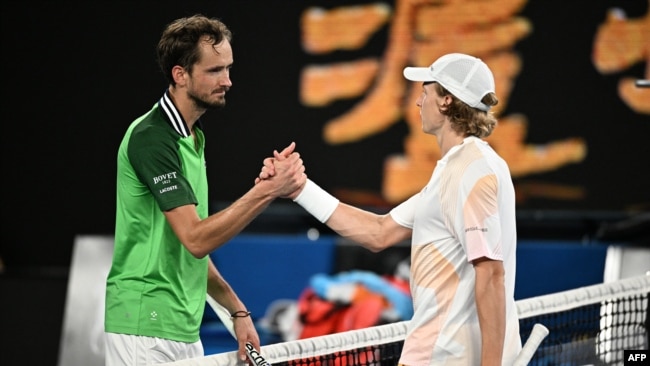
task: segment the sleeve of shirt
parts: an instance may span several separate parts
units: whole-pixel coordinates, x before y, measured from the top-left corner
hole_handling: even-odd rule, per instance
[[[497,200],[498,185],[496,176],[493,174],[487,174],[475,180],[468,193],[465,200],[462,211],[463,219],[463,226],[461,229],[464,234],[464,243],[469,261],[484,257],[497,260],[503,260],[502,255],[500,221]]]
[[[418,200],[419,194],[416,194],[400,204],[391,210],[389,213],[395,222],[404,227],[411,228],[412,230],[414,221],[416,205]]]
[[[198,205],[198,201],[190,184],[184,175],[177,149],[171,141],[163,140],[153,141],[137,141],[137,138],[133,138],[128,153],[130,161],[140,180],[148,187],[162,211],[188,204]]]

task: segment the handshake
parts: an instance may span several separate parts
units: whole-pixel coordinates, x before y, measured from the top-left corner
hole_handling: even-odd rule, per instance
[[[339,204],[339,200],[331,195],[307,178],[304,165],[299,153],[295,152],[295,141],[280,152],[274,149],[273,156],[264,159],[262,168],[258,176],[255,180],[255,186],[268,185],[273,197],[289,198],[300,205],[308,212],[321,222],[325,223],[333,213]]]
[[[295,199],[303,189],[307,180],[305,172],[305,167],[299,153],[295,151],[296,144],[293,142],[280,152],[273,150],[273,157],[268,157],[264,159],[262,168],[259,174],[255,179],[256,186],[261,183],[268,184],[272,195],[276,197]]]

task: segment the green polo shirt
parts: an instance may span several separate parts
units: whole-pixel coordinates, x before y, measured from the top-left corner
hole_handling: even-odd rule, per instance
[[[197,259],[181,243],[166,220],[163,211],[187,204],[195,204],[199,217],[208,217],[208,188],[204,153],[205,137],[197,122],[194,129],[196,141],[191,135],[187,125],[166,92],[161,99],[150,111],[133,122],[129,127],[119,147],[117,162],[117,196],[115,242],[112,265],[107,280],[105,312],[105,331],[110,332],[163,338],[183,342],[195,342],[199,340],[199,331],[206,301],[208,257]]]

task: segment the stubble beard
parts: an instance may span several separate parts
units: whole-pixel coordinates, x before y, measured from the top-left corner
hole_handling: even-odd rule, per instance
[[[202,109],[209,110],[221,109],[225,107],[226,103],[225,96],[215,101],[210,101],[206,99],[200,97],[194,94],[189,94],[190,98],[198,108]]]

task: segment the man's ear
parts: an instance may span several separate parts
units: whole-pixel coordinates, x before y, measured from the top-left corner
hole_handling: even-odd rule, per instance
[[[182,67],[177,65],[172,68],[172,69],[171,73],[174,80],[177,85],[184,86],[186,82],[186,78],[188,75],[187,71]]]
[[[444,107],[446,108],[450,106],[453,101],[453,98],[449,95],[445,95],[444,98],[442,107]]]

